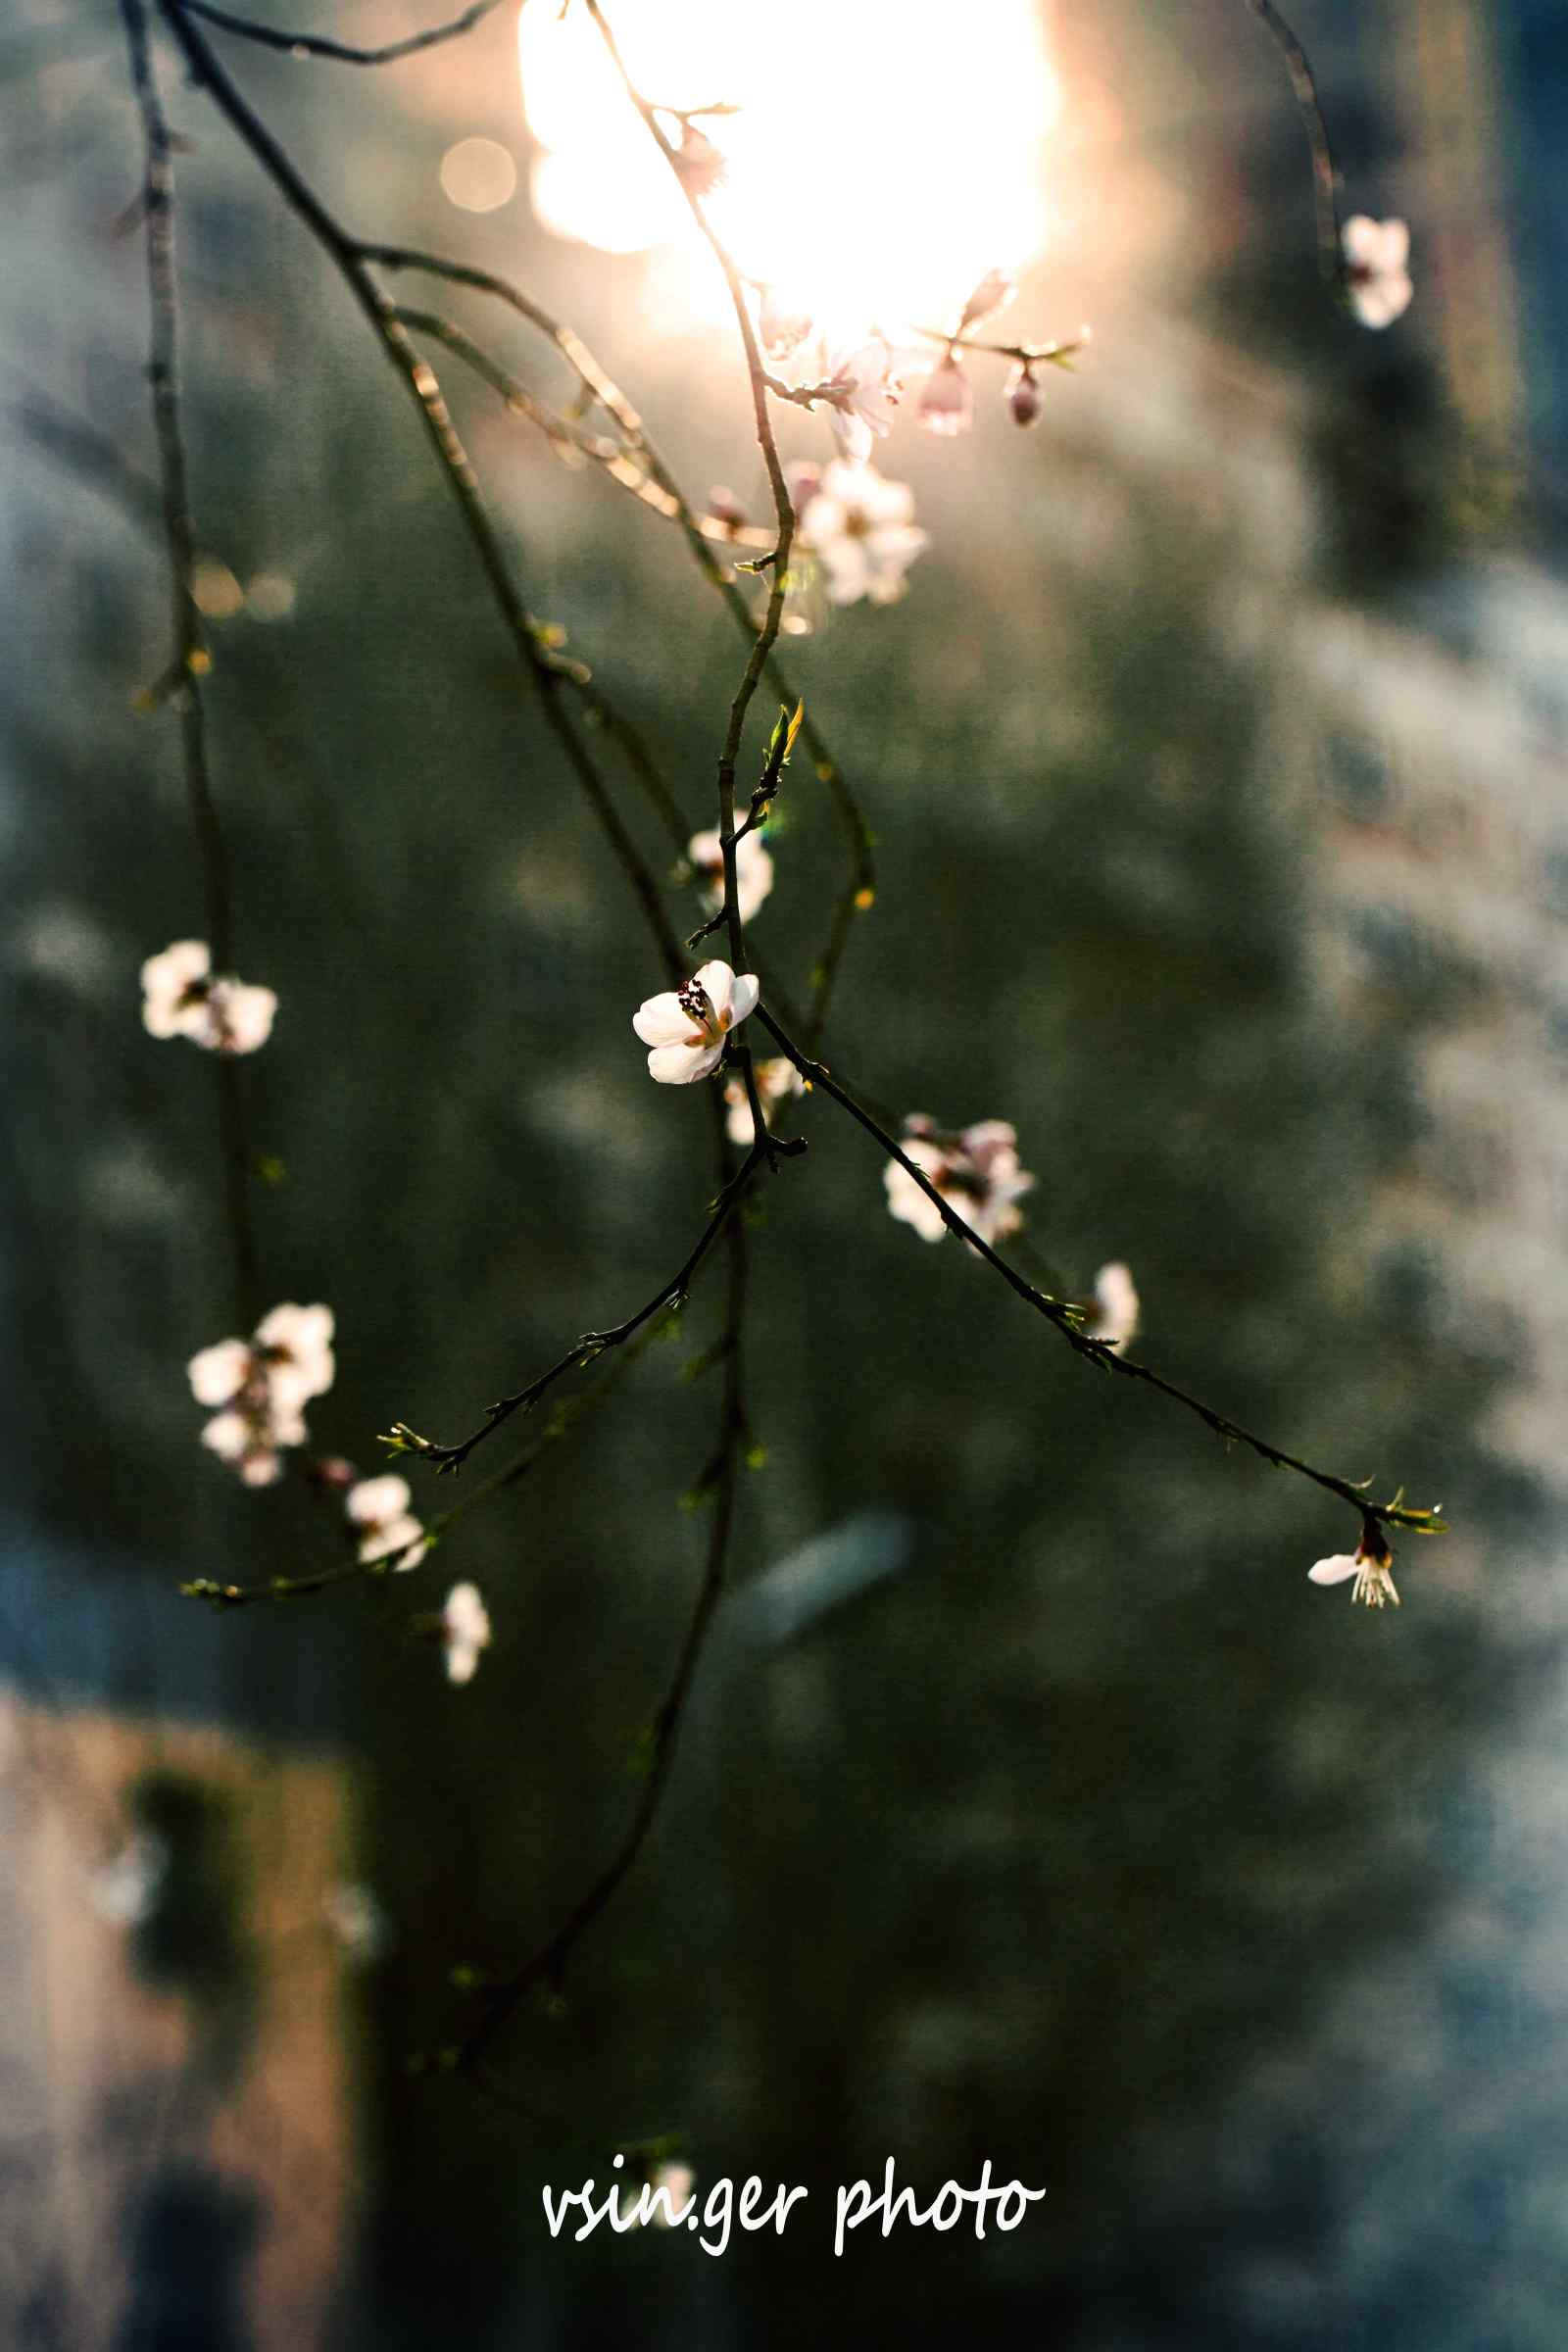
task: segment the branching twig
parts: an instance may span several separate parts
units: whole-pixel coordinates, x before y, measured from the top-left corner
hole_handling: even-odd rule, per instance
[[[172,655],[166,674],[148,696],[149,705],[168,700],[179,716],[187,798],[204,874],[209,949],[215,974],[233,969],[232,895],[227,856],[211,782],[200,681],[211,666],[194,593],[195,548],[177,376],[178,339],[174,230],[173,144],[153,68],[144,0],[121,0],[133,84],[142,123],[145,155],[143,204],[152,328],[148,370],[161,466],[161,499],[171,572]],[[247,1329],[261,1312],[259,1264],[249,1201],[250,1157],[239,1074],[230,1054],[219,1053],[217,1074],[224,1184],[238,1308]]]
[[[517,1411],[530,1409],[561,1378],[627,1341],[663,1308],[680,1301],[733,1209],[749,1186],[766,1152],[763,1141],[756,1140],[743,1162],[723,1188],[699,1238],[677,1271],[660,1286],[651,1298],[620,1325],[583,1335],[562,1358],[522,1389],[489,1406],[484,1422],[464,1440],[451,1446],[441,1446],[397,1423],[388,1437],[396,1451],[415,1452],[442,1473],[459,1472],[470,1453]]]
[[[1054,1327],[1077,1352],[1097,1362],[1108,1372],[1150,1386],[1197,1415],[1222,1440],[1242,1444],[1274,1466],[1293,1471],[1351,1504],[1365,1519],[1436,1533],[1442,1527],[1429,1510],[1370,1502],[1362,1486],[1320,1470],[1239,1425],[1141,1362],[1118,1351],[1111,1343],[1091,1338],[1082,1328],[1082,1311],[1042,1293],[976,1232],[854,1093],[825,1066],[807,1055],[760,1004],[756,1016],[802,1076],[832,1099],[902,1167],[940,1213],[947,1228],[971,1246],[1026,1304]]]
[[[300,58],[320,58],[368,68],[390,63],[465,35],[496,10],[502,0],[473,0],[456,19],[375,49],[357,47],[322,35],[293,32],[268,26],[211,4],[211,0],[183,0],[188,11],[222,29],[271,49]]]
[[[457,2066],[470,2075],[517,2009],[537,1986],[558,1992],[576,1944],[629,1878],[654,1826],[670,1778],[679,1735],[702,1652],[723,1591],[734,1519],[740,1458],[746,1435],[742,1343],[746,1298],[747,1252],[744,1225],[739,1215],[729,1215],[727,1231],[729,1266],[723,1334],[724,1382],[715,1450],[703,1475],[703,1491],[713,1511],[702,1579],[669,1685],[650,1729],[645,1776],[637,1804],[617,1850],[544,1943],[514,1973],[481,1988],[481,2014],[452,2054]]]

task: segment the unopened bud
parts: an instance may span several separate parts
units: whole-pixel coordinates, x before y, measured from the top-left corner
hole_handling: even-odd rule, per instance
[[[969,296],[961,315],[957,331],[961,334],[997,316],[1011,300],[1016,290],[1015,280],[1009,272],[1000,268],[992,268],[979,282]]]
[[[919,405],[919,422],[928,430],[944,436],[956,435],[969,428],[973,414],[972,393],[967,375],[955,354],[951,351],[927,380]]]
[[[1026,429],[1038,420],[1043,405],[1041,388],[1031,367],[1025,364],[1018,367],[1009,380],[1005,395],[1013,422]]]

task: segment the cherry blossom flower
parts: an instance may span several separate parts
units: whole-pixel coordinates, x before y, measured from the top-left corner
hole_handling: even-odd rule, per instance
[[[1084,1327],[1086,1336],[1102,1342],[1112,1351],[1121,1352],[1137,1332],[1141,1302],[1127,1264],[1121,1261],[1113,1261],[1100,1267],[1095,1279],[1093,1307]]]
[[[1032,366],[1026,362],[1017,365],[1008,380],[1004,394],[1013,421],[1022,428],[1028,428],[1038,420],[1043,409],[1043,394]]]
[[[455,1685],[465,1685],[473,1679],[481,1652],[491,1644],[491,1626],[487,1610],[475,1585],[465,1582],[454,1587],[449,1593],[439,1619],[439,1637],[445,1648],[447,1678]]]
[[[771,891],[773,882],[773,861],[759,833],[753,830],[737,841],[735,853],[738,910],[742,924],[749,924]],[[708,912],[715,913],[723,904],[723,863],[719,833],[714,829],[694,835],[689,843],[687,855],[695,876],[701,879],[703,903]],[[732,817],[737,830],[742,819]]]
[[[754,974],[736,976],[728,964],[718,959],[703,965],[681,990],[662,993],[644,1002],[632,1021],[637,1036],[652,1049],[648,1056],[649,1074],[660,1083],[685,1085],[707,1078],[719,1066],[728,1034],[752,1013],[760,998],[760,985]]]
[[[1382,1608],[1388,1601],[1399,1606],[1399,1598],[1392,1575],[1392,1552],[1380,1525],[1370,1519],[1364,1523],[1361,1539],[1354,1555],[1334,1555],[1317,1562],[1309,1571],[1309,1581],[1321,1586],[1333,1586],[1353,1578],[1352,1602],[1363,1601],[1370,1607]]]
[[[331,1388],[336,1372],[331,1344],[334,1332],[333,1310],[322,1304],[304,1306],[286,1301],[272,1309],[257,1327],[253,1342],[264,1363],[275,1408],[297,1411],[306,1401]]]
[[[921,396],[918,413],[920,424],[927,430],[942,436],[955,436],[970,428],[973,417],[973,398],[969,378],[956,353],[952,349],[929,376]]]
[[[956,1134],[940,1131],[930,1119],[913,1114],[905,1120],[904,1148],[909,1159],[926,1174],[937,1191],[984,1242],[992,1245],[1018,1229],[1022,1220],[1016,1202],[1034,1187],[1035,1178],[1019,1166],[1014,1127],[1004,1121],[983,1121]],[[883,1175],[892,1216],[910,1224],[924,1241],[939,1242],[948,1229],[937,1206],[899,1161],[889,1161]]]
[[[820,487],[801,516],[802,535],[825,567],[829,600],[842,606],[865,599],[877,605],[895,602],[904,592],[906,570],[928,544],[927,534],[912,523],[913,496],[907,485],[888,480],[867,465],[852,465],[841,461],[830,465],[823,472]]]
[[[330,1307],[284,1302],[266,1315],[249,1342],[227,1338],[198,1352],[187,1364],[187,1374],[195,1400],[215,1412],[202,1431],[202,1445],[234,1469],[246,1485],[258,1487],[273,1484],[282,1474],[281,1452],[305,1444],[308,1434],[301,1407],[332,1385],[335,1367],[331,1348],[333,1318]]]
[[[862,463],[869,457],[874,439],[888,436],[901,394],[891,348],[880,336],[858,346],[836,350],[825,359],[820,382],[830,396],[829,422],[842,457]]]
[[[688,192],[698,198],[706,197],[724,179],[728,163],[721,150],[693,122],[683,123],[680,146],[671,154],[673,165]]]
[[[1383,329],[1398,318],[1409,305],[1413,290],[1408,270],[1409,234],[1407,224],[1397,218],[1379,222],[1365,215],[1355,215],[1345,222],[1342,234],[1345,279],[1349,304],[1360,324],[1372,329]]]
[[[800,304],[791,302],[776,286],[769,284],[762,287],[759,318],[759,332],[764,350],[771,359],[782,360],[791,356],[810,333],[813,322],[810,312]]]
[[[141,967],[144,1028],[156,1039],[183,1037],[205,1050],[237,1054],[256,1052],[270,1037],[277,1004],[274,991],[243,983],[235,977],[212,975],[210,951],[205,941],[176,941],[161,955],[147,959]]]
[[[360,1532],[359,1557],[362,1564],[386,1561],[398,1572],[416,1568],[428,1545],[421,1521],[410,1513],[411,1491],[406,1481],[393,1473],[358,1482],[345,1497],[345,1514]]]
[[[805,1085],[800,1073],[789,1060],[781,1056],[754,1063],[754,1077],[765,1126],[771,1131],[776,1113],[784,1102],[803,1093]],[[738,1076],[725,1082],[724,1099],[728,1108],[726,1130],[730,1141],[742,1148],[749,1148],[755,1140],[754,1123],[744,1082]]]
[[[1010,272],[1001,268],[992,268],[979,281],[965,303],[956,331],[961,335],[997,317],[1011,301],[1016,291],[1016,281]]]

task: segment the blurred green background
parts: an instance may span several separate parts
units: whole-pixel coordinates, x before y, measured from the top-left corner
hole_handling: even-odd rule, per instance
[[[666,1684],[701,1571],[704,1525],[678,1505],[710,1448],[717,1287],[513,1491],[475,1508],[415,1581],[215,1618],[179,1599],[189,1576],[266,1577],[335,1556],[334,1509],[302,1479],[248,1494],[198,1447],[186,1357],[232,1328],[211,1069],[139,1026],[137,968],[201,926],[201,885],[170,718],[132,708],[168,657],[146,375],[140,166],[115,10],[19,0],[0,46],[10,1436],[0,1570],[0,2306],[24,2345],[722,2345],[1003,2337],[1108,2349],[1171,2344],[1446,2348],[1560,2343],[1567,2112],[1561,1410],[1568,1389],[1562,1059],[1568,1047],[1560,13],[1544,2],[1299,0],[1353,209],[1411,220],[1416,299],[1386,337],[1345,318],[1317,277],[1300,123],[1276,56],[1240,6],[1054,2],[1040,21],[1065,99],[1040,164],[1051,221],[1017,330],[1096,342],[1077,375],[1051,378],[1043,423],[1019,434],[982,378],[972,436],[937,443],[906,422],[881,452],[933,544],[891,610],[844,609],[787,649],[879,839],[874,907],[858,918],[825,1051],[852,1084],[953,1124],[1004,1117],[1036,1183],[1029,1243],[1074,1292],[1125,1257],[1146,1302],[1138,1352],[1298,1452],[1446,1507],[1454,1532],[1397,1548],[1403,1608],[1381,1616],[1311,1589],[1304,1570],[1355,1523],[1131,1385],[1097,1379],[950,1242],[929,1250],[886,1213],[877,1152],[817,1097],[754,1233],[750,1407],[766,1467],[746,1478],[733,1590],[699,1687],[674,1784],[643,1864],[582,1945],[562,2011],[523,2013],[497,2052],[506,2101],[410,2072],[466,2015],[454,1965],[504,1968],[536,1945],[611,1851],[636,1799],[636,1746]],[[448,494],[342,286],[175,63],[186,406],[215,672],[207,696],[220,810],[237,874],[238,965],[281,1001],[271,1045],[244,1067],[270,1297],[329,1300],[339,1377],[310,1414],[315,1446],[377,1467],[374,1433],[399,1417],[441,1436],[637,1301],[679,1260],[712,1188],[705,1108],[648,1083],[628,1016],[663,981],[620,877],[522,687]],[[659,256],[612,258],[553,234],[532,217],[512,11],[377,74],[225,45],[224,60],[313,179],[363,232],[506,270],[585,335],[646,416],[692,496],[722,480],[765,512],[733,334],[682,310]],[[477,384],[440,366],[529,602],[654,743],[694,828],[709,821],[739,641],[675,533],[593,470],[571,471]],[[660,2232],[552,2243],[539,2196],[666,2134],[697,2173],[810,2184],[783,2241],[736,2238],[721,2261]],[[833,2259],[833,2187],[892,2157],[925,2197],[987,2160],[1050,2194],[1013,2235],[899,2230]],[[818,956],[844,851],[804,760],[774,826],[759,948],[796,993]],[[408,1627],[459,1576],[484,1589],[497,1641],[471,1690],[454,1692]],[[540,339],[453,290],[400,285],[494,344],[542,397],[570,385]],[[483,216],[442,191],[441,165],[464,137],[496,141],[521,177]],[[373,1888],[386,1946],[358,1964],[332,1940],[320,1900],[345,1881]],[[686,927],[697,916],[633,776],[606,747],[619,802]],[[431,20],[413,0],[323,13],[313,27],[377,40]],[[822,457],[820,420],[786,418],[787,454]],[[159,1856],[149,1886],[120,1899],[112,1873]]]

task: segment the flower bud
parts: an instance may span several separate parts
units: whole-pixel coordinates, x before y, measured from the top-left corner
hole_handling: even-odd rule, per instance
[[[956,355],[951,351],[928,379],[919,406],[919,421],[928,431],[947,436],[955,435],[970,428],[973,412],[972,392],[967,376]]]
[[[1031,426],[1038,420],[1043,405],[1042,391],[1032,368],[1028,364],[1021,364],[1013,372],[1006,389],[1007,404],[1014,422],[1023,429]]]
[[[1015,280],[1009,272],[1000,268],[992,268],[979,282],[969,296],[961,315],[957,331],[961,335],[972,327],[982,324],[1000,313],[1011,300],[1016,290]]]

